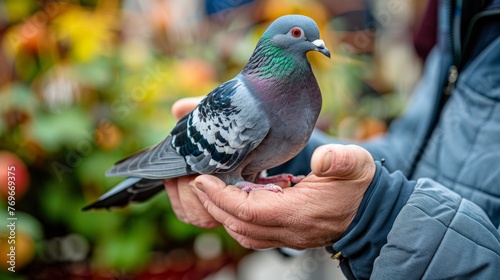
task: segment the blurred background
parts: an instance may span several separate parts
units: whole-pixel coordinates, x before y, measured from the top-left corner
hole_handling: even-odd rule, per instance
[[[391,120],[401,113],[420,73],[427,49],[415,51],[414,40],[428,1],[406,0],[346,1],[264,0],[151,0],[83,0],[79,1],[4,0],[0,4],[0,279],[330,279],[338,264],[321,249],[310,251],[298,257],[286,257],[275,250],[254,252],[242,248],[221,229],[205,230],[181,223],[172,212],[165,192],[146,203],[111,211],[81,212],[81,208],[111,188],[121,178],[105,178],[104,173],[116,161],[135,151],[157,143],[165,137],[176,121],[169,112],[173,102],[183,97],[204,95],[221,83],[233,77],[242,69],[267,25],[282,14],[298,13],[312,17],[320,27],[322,36],[333,55],[330,61],[315,52],[308,55],[323,93],[324,105],[317,127],[339,138],[363,140],[383,134]],[[15,214],[8,213],[8,166],[16,167]],[[10,230],[8,217],[17,217],[15,232],[15,273],[9,271]]]

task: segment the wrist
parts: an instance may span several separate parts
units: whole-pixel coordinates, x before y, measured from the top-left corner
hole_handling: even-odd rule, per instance
[[[415,186],[415,182],[407,180],[400,171],[391,174],[377,161],[375,175],[360,204],[357,212],[354,218],[342,237],[333,245],[333,250],[337,252],[336,257],[341,256],[344,260],[348,260],[349,265],[359,278],[368,278],[371,272],[375,258],[379,255],[380,250],[387,242],[387,235],[391,228],[395,219],[413,191]]]

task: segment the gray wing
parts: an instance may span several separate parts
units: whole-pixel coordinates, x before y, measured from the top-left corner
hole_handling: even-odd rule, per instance
[[[259,103],[244,83],[238,77],[223,84],[207,95],[193,111],[186,118],[186,124],[176,126],[171,133],[173,146],[180,155],[184,156],[191,170],[202,174],[225,173],[234,170],[241,162],[265,137],[269,131],[270,127],[267,116],[261,109]]]
[[[93,202],[82,209],[84,211],[95,209],[119,207],[123,207],[130,203],[145,201],[164,189],[163,181],[159,180],[152,180],[134,177],[129,177],[120,183]]]
[[[172,147],[172,136],[169,135],[168,137],[154,147],[143,150],[135,154],[116,163],[111,169],[106,172],[107,176],[129,176],[151,179],[162,179],[178,177],[194,173],[188,167],[184,157],[179,155]]]
[[[119,162],[107,172],[107,176],[131,176],[152,179],[160,179],[171,178],[198,173],[202,174],[223,173],[233,171],[241,162],[266,136],[270,128],[267,116],[260,108],[259,103],[240,79],[236,77],[218,87],[208,94],[193,111],[180,120],[173,129],[169,136],[156,146],[140,152]]]

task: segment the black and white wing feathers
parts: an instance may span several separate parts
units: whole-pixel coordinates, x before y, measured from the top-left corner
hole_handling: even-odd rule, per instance
[[[265,137],[269,131],[270,127],[266,114],[259,107],[259,103],[244,84],[238,77],[223,84],[207,95],[194,110],[178,123],[171,133],[173,147],[180,155],[184,156],[191,170],[201,174],[226,173],[236,169],[241,162]]]

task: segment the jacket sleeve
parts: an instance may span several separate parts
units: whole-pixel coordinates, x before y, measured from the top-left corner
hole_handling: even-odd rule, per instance
[[[421,179],[415,182],[407,180],[401,172],[390,173],[378,163],[376,175],[366,194],[352,223],[343,237],[334,244],[333,248],[340,257],[341,268],[348,279],[416,279],[469,278],[473,276],[479,279],[493,279],[495,275],[500,275],[500,236],[497,229],[492,225],[487,216],[479,207],[439,184],[429,179]]]
[[[417,182],[415,190],[397,217],[387,238],[387,244],[383,246],[379,257],[375,260],[372,278],[377,279],[397,279],[406,278],[409,274],[416,279],[496,279],[500,274],[500,234],[480,207],[430,179],[422,179]]]

